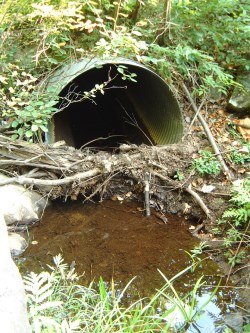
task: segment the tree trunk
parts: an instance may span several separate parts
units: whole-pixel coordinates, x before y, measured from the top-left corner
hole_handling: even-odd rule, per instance
[[[156,36],[156,43],[161,46],[164,45],[164,40],[165,34],[169,26],[169,22],[171,10],[171,1],[173,0],[165,0],[163,13],[162,22],[160,26],[157,31]]]
[[[140,0],[137,0],[134,7],[132,11],[129,15],[129,18],[132,22],[134,24],[136,23],[138,16],[141,5],[141,4]]]

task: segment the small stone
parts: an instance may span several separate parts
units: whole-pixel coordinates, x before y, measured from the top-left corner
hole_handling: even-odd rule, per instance
[[[225,315],[223,319],[224,319],[225,323],[236,332],[242,332],[243,322],[243,317],[241,313],[239,312],[235,312],[237,313],[232,313]]]
[[[10,250],[12,256],[18,256],[24,252],[28,245],[28,244],[25,238],[19,234],[15,233],[10,233],[12,234],[9,234],[8,238]]]

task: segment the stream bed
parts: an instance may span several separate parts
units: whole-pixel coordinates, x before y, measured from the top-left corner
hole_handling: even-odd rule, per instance
[[[68,265],[74,265],[77,273],[82,275],[81,282],[87,285],[93,280],[98,282],[100,275],[108,285],[113,279],[116,292],[119,293],[133,277],[137,276],[126,293],[125,302],[130,303],[139,298],[152,296],[163,286],[165,282],[158,269],[169,279],[192,264],[191,251],[201,242],[190,233],[191,223],[182,218],[167,214],[162,221],[153,210],[150,217],[144,217],[142,208],[139,203],[127,201],[110,201],[99,203],[66,202],[68,203],[55,202],[47,208],[41,221],[29,230],[30,244],[22,256],[25,270],[39,272],[45,269],[47,264],[51,265],[54,257],[60,253]],[[241,332],[244,318],[238,308],[239,302],[237,293],[233,289],[220,287],[210,303],[206,307],[203,315],[196,324],[197,328],[191,327],[188,332],[226,332],[225,328],[231,327],[231,332]],[[208,258],[203,257],[199,266],[195,271],[184,274],[174,282],[174,286],[178,293],[182,297],[192,289],[198,279],[203,275],[205,283],[198,291],[196,300],[197,306],[201,306],[211,295],[212,291],[219,283],[223,284],[223,274],[215,262]]]

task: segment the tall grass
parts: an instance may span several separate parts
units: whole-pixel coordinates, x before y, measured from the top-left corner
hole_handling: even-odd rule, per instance
[[[108,289],[101,277],[98,286],[95,290],[92,283],[87,287],[77,284],[79,277],[76,273],[65,264],[60,254],[54,258],[54,265],[49,267],[50,272],[43,272],[39,274],[31,273],[24,277],[25,284],[28,297],[28,305],[30,320],[33,332],[38,333],[52,333],[56,332],[61,333],[89,332],[94,333],[104,333],[122,332],[126,333],[143,332],[169,332],[173,329],[181,331],[197,320],[202,314],[202,310],[211,299],[216,291],[215,289],[208,301],[201,307],[197,310],[196,303],[196,294],[198,290],[202,285],[202,277],[197,281],[190,294],[185,297],[180,297],[174,288],[173,283],[177,278],[189,271],[192,267],[188,267],[170,280],[165,277],[163,273],[159,271],[165,281],[164,286],[150,299],[139,299],[126,307],[122,301],[134,279],[130,281],[117,297],[113,281]]]

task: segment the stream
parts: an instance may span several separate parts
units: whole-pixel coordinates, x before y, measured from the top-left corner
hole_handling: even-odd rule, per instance
[[[24,263],[25,270],[39,272],[47,268],[47,264],[51,265],[53,257],[60,253],[67,264],[75,265],[76,272],[82,276],[81,282],[88,285],[93,280],[97,282],[101,276],[108,285],[113,278],[115,289],[118,294],[132,278],[136,277],[127,291],[124,302],[130,303],[139,298],[152,296],[166,283],[158,270],[160,270],[168,280],[193,263],[190,253],[201,242],[190,233],[191,223],[183,218],[171,215],[165,215],[163,222],[153,210],[150,217],[144,217],[142,206],[138,203],[127,201],[112,200],[99,203],[65,202],[54,202],[47,208],[41,221],[29,230],[30,245],[22,256]],[[220,287],[210,303],[206,307],[203,315],[196,323],[196,327],[192,327],[186,332],[226,332],[225,328],[230,328],[232,332],[241,332],[244,318],[238,308],[240,304],[237,292],[230,288]],[[223,275],[216,263],[204,256],[199,266],[194,272],[190,272],[183,275],[174,282],[174,286],[178,293],[182,297],[192,289],[198,279],[203,275],[205,283],[197,292],[196,301],[199,308],[211,295],[212,291],[219,283],[224,284]]]

